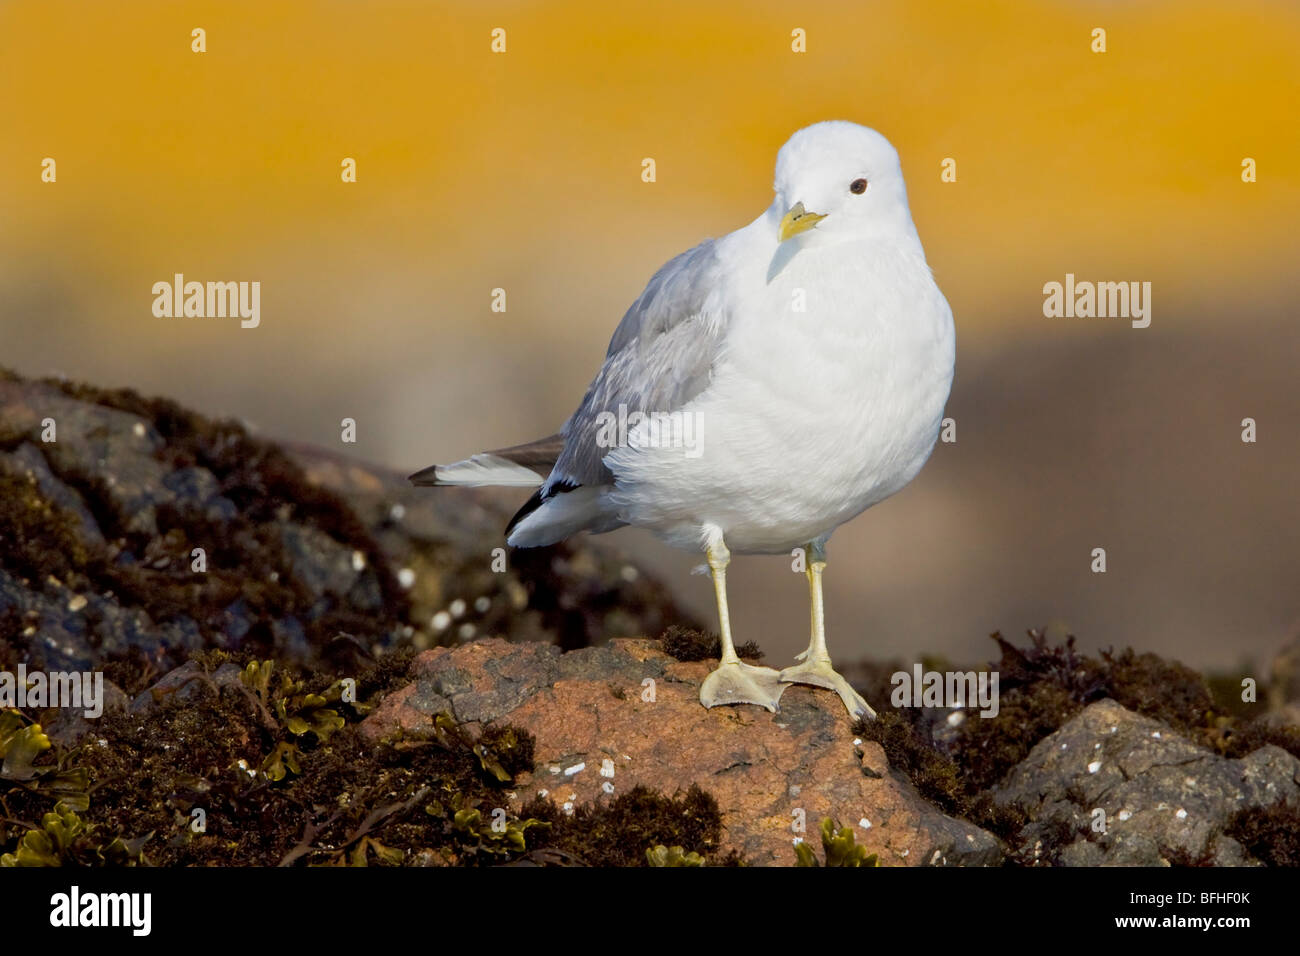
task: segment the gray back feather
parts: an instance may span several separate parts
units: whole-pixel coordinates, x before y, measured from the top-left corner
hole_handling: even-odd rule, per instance
[[[720,309],[720,272],[715,241],[709,240],[673,258],[656,273],[622,319],[612,337],[606,358],[577,410],[560,431],[566,443],[542,491],[544,497],[555,484],[602,485],[614,480],[602,460],[612,449],[597,444],[601,412],[617,415],[622,404],[628,411],[667,413],[682,407],[707,387],[727,319]]]

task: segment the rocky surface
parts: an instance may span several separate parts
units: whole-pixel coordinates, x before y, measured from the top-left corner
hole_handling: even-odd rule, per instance
[[[483,640],[452,649],[438,648],[419,655],[412,666],[413,683],[392,695],[362,724],[362,732],[375,741],[399,731],[418,737],[440,712],[469,724],[508,723],[534,734],[536,770],[517,779],[511,802],[516,809],[538,794],[567,807],[606,799],[640,784],[670,793],[696,782],[719,801],[724,827],[724,850],[734,849],[754,865],[794,865],[793,840],[805,831],[816,841],[818,823],[827,816],[854,827],[857,841],[885,865],[996,865],[1003,855],[997,838],[970,823],[943,815],[919,796],[909,780],[890,768],[880,744],[855,738],[838,696],[795,686],[784,693],[779,714],[754,707],[704,709],[699,703],[700,683],[717,662],[679,662],[663,652],[655,640],[615,640],[605,646],[562,653],[552,646]]]
[[[483,635],[582,646],[613,635],[655,633],[684,616],[661,585],[607,548],[582,541],[542,551],[505,553],[502,533],[509,511],[488,493],[458,489],[448,494],[410,487],[404,477],[316,449],[285,449],[253,437],[237,423],[211,421],[163,400],[58,383],[25,381],[0,372],[0,646],[35,668],[81,670],[130,661],[162,672],[211,647],[306,659],[321,653],[372,654],[398,646],[428,647]]]
[[[1281,802],[1300,803],[1300,760],[1276,745],[1266,745],[1238,759],[1227,759],[1189,741],[1166,725],[1131,712],[1109,699],[1094,703],[1035,746],[1027,758],[993,792],[998,804],[1017,806],[1034,820],[1019,836],[1029,843],[1060,842],[1060,830],[1076,835],[1060,852],[1060,862],[1074,866],[1111,865],[1157,866],[1177,862],[1232,866],[1252,863],[1240,844],[1223,831],[1236,813],[1275,806]]]
[[[652,859],[793,866],[797,838],[815,846],[831,818],[882,865],[1300,865],[1300,642],[1277,656],[1260,703],[1242,700],[1240,673],[1209,681],[1178,663],[1124,649],[1092,658],[1038,630],[1024,647],[998,636],[999,715],[887,706],[895,662],[845,662],[842,668],[881,712],[881,721],[853,728],[834,694],[801,686],[787,689],[778,715],[753,707],[702,709],[698,687],[716,661],[716,640],[689,625],[662,585],[599,540],[511,553],[501,539],[512,501],[485,491],[412,489],[404,477],[325,450],[265,442],[237,423],[210,420],[167,401],[55,381],[30,382],[0,370],[0,669],[104,671],[104,717],[65,708],[0,709],[0,863],[89,864],[126,860],[186,865],[305,863],[643,865]],[[76,848],[53,854],[46,826],[83,828]],[[212,809],[210,838],[192,838],[184,821],[195,805]],[[486,822],[497,807],[507,810],[506,830]]]

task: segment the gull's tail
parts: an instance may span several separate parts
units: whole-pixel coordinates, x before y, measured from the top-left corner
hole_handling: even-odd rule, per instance
[[[446,465],[433,465],[410,476],[409,480],[417,486],[444,486],[453,485],[475,487],[493,486],[532,487],[540,486],[553,468],[563,446],[563,440],[559,433],[540,440],[516,446],[476,454],[467,459]]]
[[[534,442],[474,455],[467,459],[447,465],[435,465],[409,476],[415,485],[480,487],[489,486],[532,487],[537,489],[511,520],[506,528],[507,542],[511,547],[535,547],[553,544],[580,531],[602,533],[622,526],[623,522],[608,510],[604,487],[589,488],[564,481],[554,483],[544,498],[542,486],[554,467],[564,444],[563,437],[558,434]]]

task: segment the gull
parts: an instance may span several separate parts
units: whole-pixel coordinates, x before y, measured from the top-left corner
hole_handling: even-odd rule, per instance
[[[544,547],[581,531],[603,533],[625,526],[644,527],[672,546],[704,553],[713,580],[721,644],[720,662],[700,687],[703,706],[750,703],[775,712],[784,689],[793,682],[834,690],[854,718],[875,718],[874,710],[834,667],[827,649],[822,588],[827,542],[835,528],[904,487],[922,468],[937,440],[954,372],[955,338],[951,309],[935,283],[911,217],[898,153],[882,134],[851,122],[827,120],[796,132],[778,152],[772,204],[750,224],[679,254],[656,272],[614,331],[604,362],[572,417],[551,437],[424,469],[410,477],[416,485],[513,486],[537,488],[505,529],[511,547]],[[732,639],[725,576],[732,554],[799,554],[802,548],[811,605],[811,642],[793,665],[780,671],[740,661]]]

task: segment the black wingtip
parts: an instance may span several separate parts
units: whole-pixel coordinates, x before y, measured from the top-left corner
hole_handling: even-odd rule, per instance
[[[567,493],[583,486],[565,478],[553,485],[548,489],[544,486],[536,490],[528,500],[515,514],[509,522],[505,530],[506,537],[508,537],[515,527],[524,519],[548,500],[558,494]]]
[[[542,490],[540,487],[533,493],[525,504],[515,513],[506,526],[505,535],[508,538],[513,529],[525,518],[539,507],[544,501]]]

